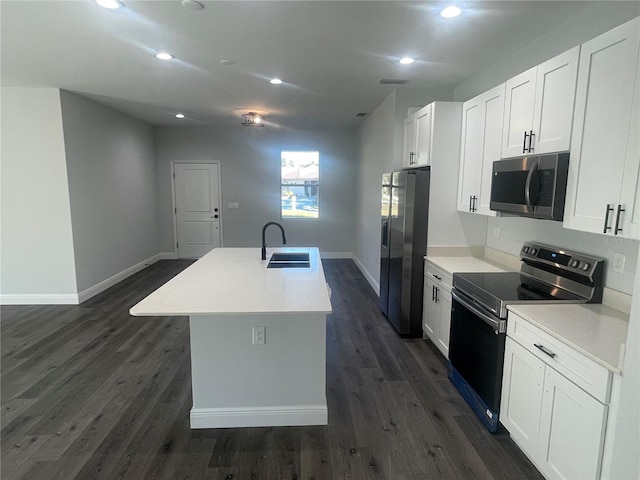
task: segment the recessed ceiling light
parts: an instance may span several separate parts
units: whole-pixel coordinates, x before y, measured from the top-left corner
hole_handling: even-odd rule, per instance
[[[404,57],[400,59],[398,63],[407,65],[410,64],[414,63],[415,61],[413,58],[409,57]]]
[[[95,3],[103,8],[115,10],[123,6],[124,5],[120,2],[116,0],[95,0]]]
[[[197,11],[204,9],[204,5],[201,3],[195,0],[182,0],[181,5],[185,8],[190,10]]]
[[[283,83],[281,79],[277,78],[272,78],[270,81],[271,84],[275,85],[279,85]]]
[[[160,52],[155,55],[156,58],[162,60],[170,60],[174,58],[171,54],[164,52]]]
[[[452,5],[445,8],[441,11],[441,16],[445,18],[451,18],[456,17],[461,14],[461,9],[454,5]]]
[[[224,59],[220,61],[221,64],[227,66],[234,65],[236,62],[234,60],[228,59]]]
[[[185,117],[185,115],[181,113],[179,113],[174,116],[179,119],[184,119]]]

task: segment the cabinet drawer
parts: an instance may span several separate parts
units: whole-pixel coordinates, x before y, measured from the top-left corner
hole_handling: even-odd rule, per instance
[[[611,380],[611,372],[601,365],[527,321],[510,312],[507,324],[507,335],[533,354],[601,402],[607,404],[609,400]]]
[[[425,277],[433,280],[437,285],[439,287],[449,293],[451,292],[452,284],[452,275],[446,272],[440,268],[434,265],[427,261],[425,268]]]

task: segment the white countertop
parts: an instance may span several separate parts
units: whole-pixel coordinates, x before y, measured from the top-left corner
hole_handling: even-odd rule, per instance
[[[268,248],[267,261],[261,260],[261,248],[218,248],[213,250],[130,309],[131,314],[137,316],[174,316],[208,314],[234,314],[249,313],[253,314],[296,313],[329,313],[332,309],[318,248]],[[270,255],[276,252],[309,252],[311,269],[288,269],[266,268]]]
[[[499,265],[488,260],[469,256],[426,256],[425,259],[430,262],[439,267],[446,272],[452,274],[455,272],[498,272],[511,271],[507,266]]]
[[[508,310],[516,314],[617,374],[622,372],[629,318],[627,314],[600,304],[574,305],[566,305],[548,304],[542,305],[531,304],[507,306]]]

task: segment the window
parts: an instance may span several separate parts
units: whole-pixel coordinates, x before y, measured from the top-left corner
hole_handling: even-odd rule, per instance
[[[281,153],[281,214],[283,218],[319,218],[319,152],[315,151],[296,152],[285,151]]]

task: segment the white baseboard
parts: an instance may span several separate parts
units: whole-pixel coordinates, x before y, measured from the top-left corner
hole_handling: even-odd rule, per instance
[[[161,252],[120,272],[105,280],[76,294],[0,294],[0,305],[29,305],[56,304],[77,305],[100,293],[121,281],[151,265],[161,259],[176,259],[178,255],[174,252]]]
[[[353,257],[352,253],[350,252],[320,252],[320,254],[321,258],[326,259],[352,259]]]
[[[151,265],[161,259],[162,254],[157,254],[132,266],[79,293],[79,304],[111,287],[123,280]]]
[[[75,305],[79,303],[79,296],[76,294],[2,294],[0,297],[0,305]]]
[[[281,426],[328,425],[328,415],[327,404],[322,405],[298,406],[268,407],[224,408],[192,408],[190,415],[191,429],[212,428],[246,427]]]
[[[375,293],[379,296],[380,288],[379,283],[375,279],[368,271],[364,266],[362,262],[354,254],[353,260],[372,287]]]

